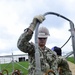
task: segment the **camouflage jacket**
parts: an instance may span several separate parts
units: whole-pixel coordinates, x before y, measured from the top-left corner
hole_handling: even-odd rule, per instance
[[[69,66],[66,60],[63,58],[58,57],[55,52],[51,50],[45,46],[44,50],[42,50],[39,46],[40,59],[41,65],[41,69],[42,75],[44,75],[45,72],[50,69],[54,71],[56,75],[59,75],[58,68],[58,67],[62,67],[62,74],[60,75],[72,75],[71,70],[70,72]],[[36,73],[35,68],[35,45],[31,42],[29,42],[32,37],[33,33],[31,35],[28,31],[28,29],[26,29],[22,35],[20,37],[17,43],[18,48],[22,51],[26,53],[28,53],[29,63],[29,75],[35,75],[35,71]]]
[[[29,75],[35,75],[35,47],[33,43],[31,42],[32,43],[29,42],[32,37],[33,34],[29,34],[28,31],[28,29],[26,29],[22,35],[20,37],[17,44],[18,48],[22,51],[26,53],[28,53],[29,63],[30,63],[29,68]],[[58,68],[57,61],[57,56],[55,52],[46,47],[45,47],[43,51],[39,46],[40,59],[41,63],[41,72],[44,73],[48,70],[50,69],[54,71],[56,73],[58,73],[57,66]]]

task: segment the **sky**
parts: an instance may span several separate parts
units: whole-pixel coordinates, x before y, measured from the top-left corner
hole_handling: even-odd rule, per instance
[[[29,26],[32,21],[34,17],[34,16],[42,14],[42,15],[46,13],[47,12],[55,12],[64,16],[70,19],[74,24],[75,20],[75,8],[74,10],[75,4],[75,0],[0,0],[0,55],[8,55],[12,53],[15,54],[20,54],[24,53],[20,51],[17,47],[17,42],[20,36],[24,31],[25,28],[29,27]],[[46,15],[45,18],[44,22],[41,24],[39,25],[41,26],[45,26],[49,29],[50,35],[50,36],[47,41],[47,47],[52,48],[53,46],[57,46],[60,47],[67,41],[71,34],[69,30],[70,28],[69,22],[59,17],[52,15]],[[69,41],[62,49],[63,54],[67,53],[74,50],[72,48],[72,43],[71,38]],[[33,34],[33,38],[31,40],[32,42],[36,41],[34,40],[35,36]]]

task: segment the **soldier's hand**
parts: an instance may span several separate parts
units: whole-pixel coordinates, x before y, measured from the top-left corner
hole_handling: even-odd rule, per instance
[[[34,17],[32,22],[29,27],[30,30],[34,31],[34,30],[36,26],[37,22],[42,23],[45,19],[46,18],[42,15],[39,15]]]
[[[45,19],[46,18],[42,15],[37,15],[39,16],[35,16],[34,19],[35,20],[40,22],[41,24]]]

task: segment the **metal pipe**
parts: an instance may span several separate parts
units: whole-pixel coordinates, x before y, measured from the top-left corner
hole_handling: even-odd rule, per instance
[[[41,75],[41,69],[40,56],[38,46],[38,32],[39,24],[41,23],[38,22],[36,26],[35,33],[35,58],[36,70],[36,75]]]
[[[64,19],[68,21],[69,21],[71,30],[72,41],[72,45],[74,56],[74,64],[75,62],[75,35],[74,24],[71,20],[57,13],[53,12],[48,12],[43,15],[45,16],[49,14],[54,15],[55,15]]]
[[[36,75],[41,75],[41,69],[40,56],[38,46],[38,36],[37,38],[38,34],[39,23],[40,25],[39,21],[36,26],[35,33],[35,59],[36,71]],[[73,22],[69,19],[57,13],[53,12],[48,12],[44,14],[44,16],[49,15],[55,15],[64,19],[70,22],[70,27],[72,31],[71,32],[72,37],[73,35],[72,39],[72,42],[74,55],[74,62],[75,60],[75,39],[74,30],[74,26]]]

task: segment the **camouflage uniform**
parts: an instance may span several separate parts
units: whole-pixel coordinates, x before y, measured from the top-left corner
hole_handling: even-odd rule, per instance
[[[69,65],[66,59],[61,56],[59,56],[58,59],[58,67],[60,67],[60,71],[61,69],[60,74],[61,75],[72,75],[72,73],[70,69],[69,70]]]
[[[30,65],[29,66],[29,75],[35,75],[35,50],[34,45],[31,41],[31,43],[29,43],[30,38],[31,40],[32,34],[30,35],[28,32],[29,29],[26,29],[25,31],[20,37],[17,44],[18,48],[22,51],[26,53],[28,53],[29,61]],[[43,51],[39,46],[40,59],[41,63],[41,69],[42,75],[45,73],[46,73],[46,71],[50,69],[54,71],[56,73],[58,73],[57,67],[58,68],[57,60],[57,56],[55,52],[46,47],[45,47]]]
[[[66,59],[65,62],[62,58],[58,58],[57,54],[56,53],[45,46],[43,51],[39,46],[40,59],[41,65],[41,69],[42,75],[45,75],[46,72],[51,69],[52,70],[54,71],[56,75],[59,75],[58,67],[61,66],[62,66],[63,70],[62,69],[62,74],[60,75],[72,75],[69,69],[68,63],[67,65],[66,63]],[[35,45],[31,42],[32,43],[29,42],[32,37],[34,29],[35,29],[36,25],[36,22],[39,20],[35,20],[35,19],[34,17],[33,21],[29,27],[30,28],[25,29],[24,33],[21,35],[17,43],[17,47],[22,51],[26,53],[28,53],[29,63],[30,64],[29,67],[29,75],[35,75],[36,70],[35,69]],[[43,19],[43,16],[39,18],[42,18],[38,21],[42,22],[43,21],[42,17]],[[52,75],[54,74],[49,74]],[[31,33],[30,31],[31,29]]]
[[[69,65],[66,59],[62,57],[62,52],[61,48],[55,46],[55,47],[52,48],[52,50],[56,52],[58,56],[58,66],[60,69],[60,73],[59,71],[60,75],[72,75],[72,73],[69,67]]]

